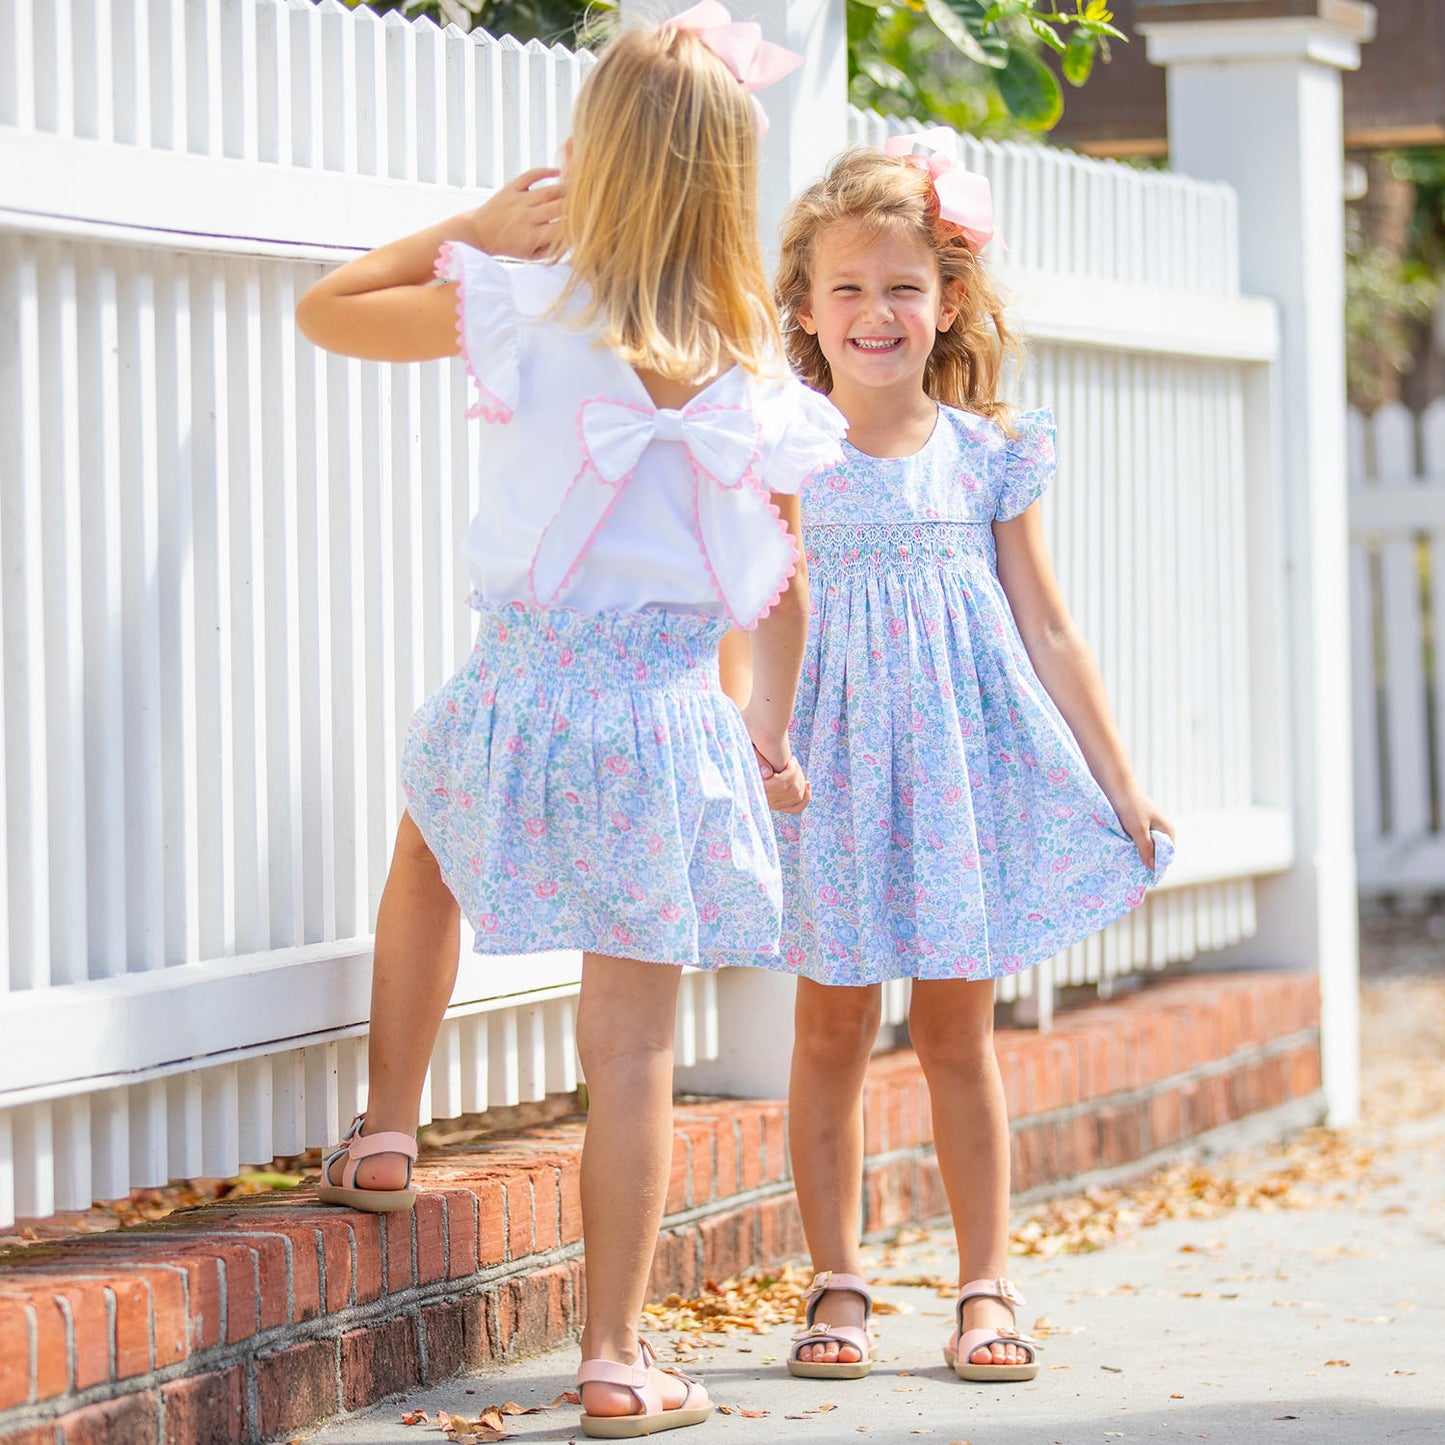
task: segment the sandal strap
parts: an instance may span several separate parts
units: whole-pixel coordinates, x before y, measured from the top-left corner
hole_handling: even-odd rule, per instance
[[[956,1357],[961,1361],[969,1361],[973,1353],[981,1348],[989,1348],[995,1343],[1020,1345],[1029,1351],[1029,1363],[1035,1363],[1041,1343],[1033,1338],[1008,1329],[996,1330],[985,1328],[978,1328],[959,1334],[955,1348]]]
[[[360,1132],[365,1120],[365,1114],[358,1114],[353,1119],[339,1145],[323,1157],[321,1173],[324,1181],[331,1184],[331,1166],[345,1154],[346,1160],[341,1176],[340,1187],[354,1190],[357,1170],[363,1158],[382,1153],[397,1153],[408,1159],[405,1188],[411,1186],[413,1165],[418,1153],[415,1137],[394,1131],[384,1131],[368,1136],[362,1136]]]
[[[814,1325],[817,1309],[824,1294],[830,1291],[852,1292],[863,1300],[865,1312],[865,1329],[873,1308],[873,1298],[868,1284],[855,1274],[826,1270],[815,1274],[806,1294],[805,1323],[810,1330]]]
[[[1010,1280],[1003,1276],[991,1279],[980,1279],[965,1284],[959,1292],[958,1303],[962,1304],[973,1298],[991,1298],[999,1300],[1009,1306],[1019,1306],[1024,1304],[1025,1300]]]
[[[661,1392],[649,1374],[652,1369],[674,1376],[687,1385],[687,1393],[679,1408],[687,1408],[700,1383],[680,1370],[658,1365],[655,1352],[648,1342],[644,1340],[639,1342],[639,1352],[636,1360],[630,1365],[602,1358],[584,1360],[578,1367],[575,1380],[579,1388],[589,1383],[605,1383],[628,1389],[637,1400],[639,1407],[635,1414],[648,1415],[662,1413],[664,1408]]]
[[[833,1327],[820,1322],[794,1334],[790,1350],[790,1357],[796,1359],[798,1350],[804,1346],[828,1343],[847,1345],[858,1350],[865,1360],[871,1355],[872,1337],[866,1329],[852,1326]]]

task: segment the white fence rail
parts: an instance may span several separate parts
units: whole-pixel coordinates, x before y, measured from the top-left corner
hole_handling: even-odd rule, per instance
[[[1350,417],[1351,588],[1354,671],[1355,804],[1359,881],[1364,892],[1413,894],[1445,892],[1445,669],[1439,652],[1445,631],[1445,401],[1437,401],[1420,416],[1392,404],[1368,419],[1355,412]]]
[[[411,707],[450,672],[470,640],[455,546],[476,494],[458,367],[369,365],[320,355],[294,332],[293,301],[326,263],[449,213],[512,173],[556,158],[588,57],[298,0],[0,0],[0,704],[0,1223],[195,1174],[217,1175],[325,1140],[365,1094],[364,1026],[373,915],[400,806],[394,761]],[[1065,479],[1048,506],[1050,537],[1070,599],[1097,649],[1141,773],[1187,826],[1172,888],[1038,976],[1045,1017],[1057,984],[1095,982],[1234,942],[1253,928],[1252,876],[1289,861],[1284,815],[1254,803],[1244,498],[1274,483],[1250,476],[1243,409],[1277,347],[1272,309],[1239,295],[1233,200],[1228,191],[1027,147],[984,146],[969,159],[994,177],[1023,318],[1039,342],[1028,388],[1060,411]],[[464,949],[460,980],[434,1058],[426,1109],[441,1118],[574,1087],[575,956],[479,960]],[[719,1053],[715,981],[690,974],[678,1009],[681,1061]],[[877,137],[885,122],[854,114],[855,138]]]

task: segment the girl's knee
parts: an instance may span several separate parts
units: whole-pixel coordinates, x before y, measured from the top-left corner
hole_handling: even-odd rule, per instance
[[[831,987],[800,979],[795,1012],[795,1050],[833,1055],[872,1051],[881,1021],[881,987]]]

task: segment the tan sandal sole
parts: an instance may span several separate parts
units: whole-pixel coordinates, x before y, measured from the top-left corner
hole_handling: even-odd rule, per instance
[[[323,1184],[318,1187],[317,1195],[320,1202],[372,1213],[386,1213],[413,1209],[418,1192],[413,1189],[388,1191],[352,1188]]]
[[[859,1379],[867,1377],[871,1370],[871,1361],[866,1360],[849,1363],[802,1361],[790,1357],[786,1363],[789,1374],[797,1377],[823,1379]]]
[[[1006,1383],[1031,1381],[1037,1377],[1039,1370],[1038,1362],[1018,1365],[976,1365],[966,1361],[960,1361],[946,1347],[943,1351],[943,1362],[951,1368],[959,1379],[972,1382],[993,1382]]]
[[[659,1412],[649,1415],[609,1416],[596,1417],[584,1413],[579,1417],[582,1434],[593,1438],[618,1439],[638,1438],[673,1429],[705,1423],[712,1411],[712,1403],[705,1405]]]

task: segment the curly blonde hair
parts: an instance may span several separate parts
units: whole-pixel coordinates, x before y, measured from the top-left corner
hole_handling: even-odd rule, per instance
[[[571,319],[583,326],[599,324],[603,342],[629,364],[681,381],[705,381],[731,362],[754,374],[781,371],[779,324],[758,245],[758,129],[748,91],[694,33],[666,26],[642,26],[621,32],[608,44],[580,90],[574,113],[573,152],[563,204],[562,233],[572,273],[557,306],[579,302]]]
[[[1013,408],[998,396],[1006,356],[1021,357],[1021,346],[1005,320],[1002,303],[984,265],[966,244],[958,228],[940,218],[937,197],[930,175],[905,157],[892,157],[878,150],[858,148],[839,155],[822,178],[790,204],[782,224],[781,255],[775,288],[789,361],[808,384],[824,394],[832,391],[832,372],[816,336],[803,329],[798,312],[809,300],[818,239],[835,225],[860,228],[866,236],[892,232],[914,237],[930,251],[936,261],[944,296],[959,309],[951,326],[938,334],[924,374],[924,391],[933,400],[990,417],[1012,432]]]

